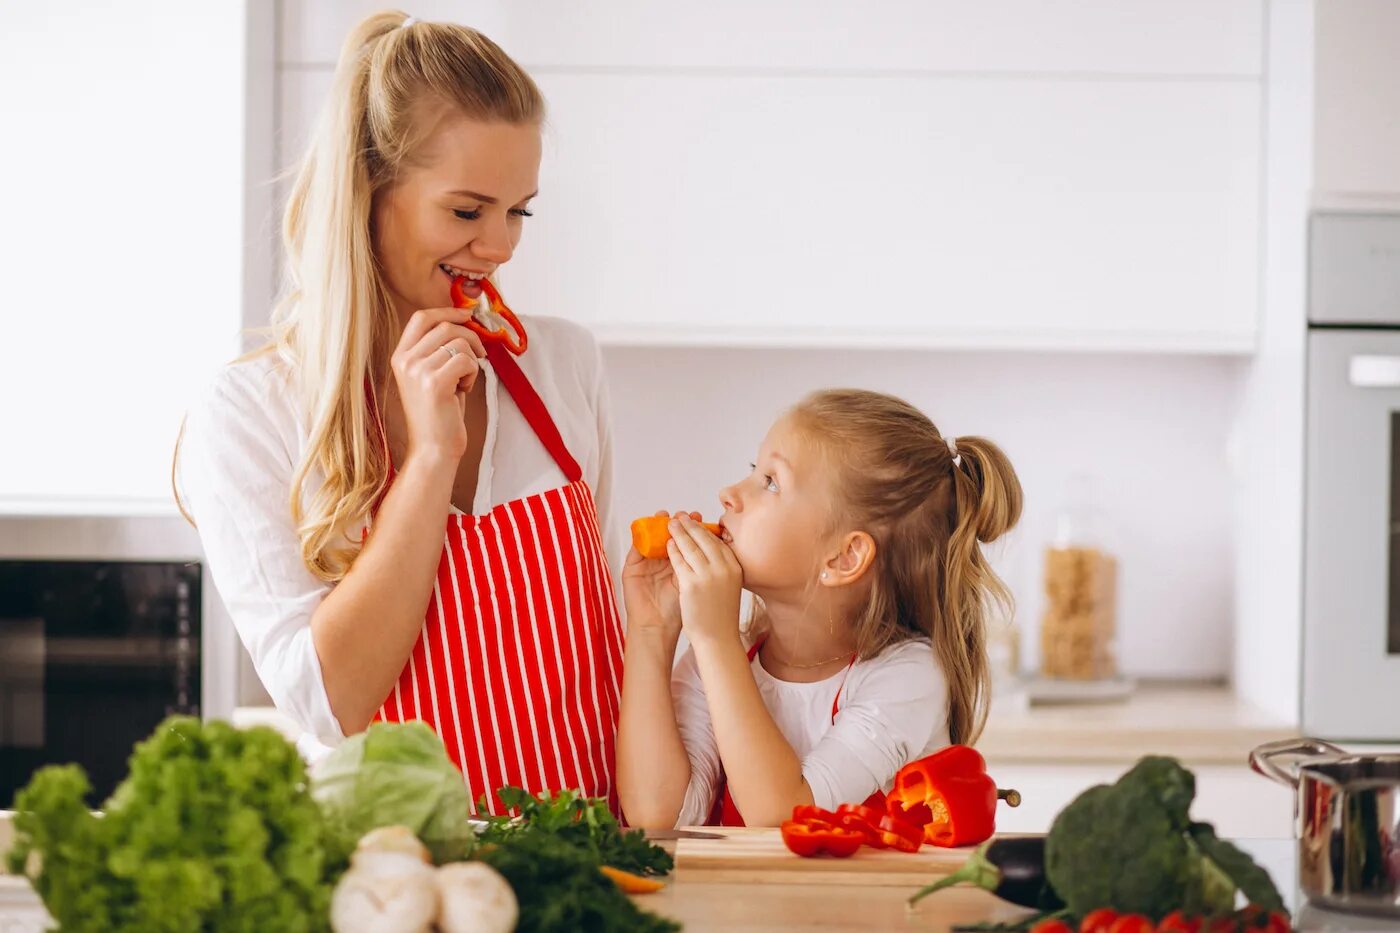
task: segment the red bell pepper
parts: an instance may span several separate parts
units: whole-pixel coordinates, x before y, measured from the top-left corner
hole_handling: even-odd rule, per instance
[[[907,853],[916,852],[922,846],[924,835],[922,828],[898,816],[861,804],[842,804],[836,810],[837,825],[862,833],[866,844],[878,849],[888,848]]]
[[[513,311],[508,307],[493,284],[486,277],[476,281],[490,301],[491,311],[502,319],[510,327],[503,326],[495,330],[488,329],[473,317],[467,321],[468,328],[479,334],[483,340],[501,343],[513,354],[518,356],[524,353],[528,346],[528,335]],[[453,277],[450,294],[455,308],[472,309],[478,302],[464,294],[463,288],[469,280],[462,276]]]
[[[788,820],[781,824],[782,839],[789,850],[802,857],[814,857],[824,855],[841,858],[852,856],[865,842],[863,834],[814,817],[803,820]]]
[[[995,828],[995,814],[998,797],[1004,798],[1013,806],[1019,805],[1020,795],[1014,791],[1000,791],[986,771],[985,759],[970,746],[952,745],[922,759],[909,763],[896,774],[893,788],[887,799],[887,808],[892,815],[911,821],[923,827],[924,841],[936,846],[949,847],[980,844],[991,837]]]

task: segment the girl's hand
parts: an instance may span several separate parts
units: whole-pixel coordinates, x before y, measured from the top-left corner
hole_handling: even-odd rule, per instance
[[[403,408],[408,438],[408,455],[425,453],[447,459],[455,465],[465,453],[468,441],[464,415],[467,395],[476,381],[485,352],[479,336],[464,326],[471,312],[455,308],[436,308],[416,311],[405,327],[391,359],[391,364]],[[455,353],[444,352],[443,346],[451,348]]]
[[[681,515],[671,522],[672,539],[668,544],[668,555],[678,583],[682,626],[692,645],[714,640],[739,640],[739,614],[742,585],[742,570],[732,550],[718,538],[689,516]]]
[[[679,631],[681,624],[679,592],[675,574],[668,559],[645,559],[634,547],[629,550],[622,574],[624,597],[627,609],[628,628],[668,630]],[[660,511],[655,515],[666,516],[668,512]],[[685,513],[676,512],[677,518]]]

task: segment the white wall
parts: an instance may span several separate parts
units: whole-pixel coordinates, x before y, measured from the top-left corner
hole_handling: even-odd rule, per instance
[[[1244,361],[1222,357],[787,350],[708,350],[610,347],[606,352],[615,407],[618,505],[623,516],[650,514],[658,509],[696,509],[715,515],[718,488],[743,475],[773,417],[809,390],[836,385],[860,386],[901,395],[928,413],[945,433],[985,435],[1003,446],[1019,472],[1027,497],[1021,527],[990,553],[1016,594],[1028,664],[1039,658],[1034,635],[1043,603],[1041,581],[1042,548],[1052,535],[1066,479],[1077,472],[1095,476],[1098,501],[1112,521],[1121,563],[1120,651],[1124,668],[1138,675],[1185,677],[1225,675],[1230,665],[1233,581],[1230,493],[1225,451]]]
[[[809,388],[837,384],[879,388],[906,396],[953,433],[984,433],[1006,446],[1027,488],[1026,518],[995,559],[1019,598],[1025,664],[1035,664],[1043,549],[1068,475],[1087,471],[1115,527],[1121,568],[1120,652],[1124,669],[1136,675],[1215,677],[1231,672],[1233,607],[1232,502],[1226,451],[1246,363],[1233,356],[988,352],[977,347],[1131,347],[1238,352],[1254,345],[1264,9],[1262,2],[1089,2],[1054,8],[1026,0],[1004,6],[886,2],[870,5],[616,3],[606,24],[569,3],[424,2],[410,11],[420,18],[462,21],[484,29],[537,76],[553,107],[539,211],[504,281],[517,308],[589,321],[604,336],[615,405],[620,520],[666,507],[715,509],[715,491],[745,467],[771,417]],[[808,125],[781,123],[792,110],[820,112],[819,101],[849,96],[858,128],[831,111],[830,135],[861,140],[883,127],[911,128],[865,146],[858,181],[876,189],[841,204],[856,228],[800,213],[824,200],[782,187],[771,203],[715,192],[710,207],[691,203],[713,180],[711,163],[681,159],[674,147],[727,127],[735,108],[672,107],[678,99],[720,101],[745,89],[773,97],[770,117],[727,139],[741,154],[751,145],[803,175],[803,149],[768,151]],[[848,271],[822,247],[857,235],[855,273],[868,276],[886,302],[917,318],[928,301],[923,283],[945,271],[975,273],[933,311],[965,323],[918,337],[877,328],[870,342],[932,350],[862,350],[813,332],[786,294],[812,291],[811,272]],[[281,5],[275,163],[291,165],[326,92],[339,43],[352,23],[379,3],[289,0]],[[750,320],[726,332],[704,316],[713,284],[703,273],[733,267],[760,293]],[[926,126],[912,109],[921,97],[942,120]],[[1013,133],[1017,113],[1034,122],[1034,132]],[[598,296],[617,297],[622,312],[600,310]]]

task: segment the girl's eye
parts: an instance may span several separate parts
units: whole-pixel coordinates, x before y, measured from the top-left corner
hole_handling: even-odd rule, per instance
[[[472,221],[479,219],[482,211],[478,208],[471,210],[454,209],[452,213],[460,219]]]
[[[778,490],[775,478],[770,474],[763,474],[765,490],[777,493]],[[757,468],[756,462],[749,464],[751,474],[755,472]]]
[[[523,218],[533,217],[534,215],[533,211],[523,208],[519,208],[517,209],[512,209],[510,213]]]

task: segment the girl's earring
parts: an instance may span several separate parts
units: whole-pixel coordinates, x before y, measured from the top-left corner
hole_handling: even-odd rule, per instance
[[[824,580],[828,578],[828,573],[824,571],[820,574],[820,579]]]

